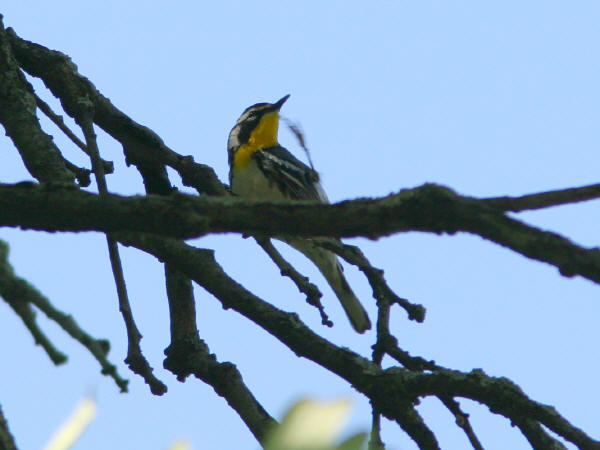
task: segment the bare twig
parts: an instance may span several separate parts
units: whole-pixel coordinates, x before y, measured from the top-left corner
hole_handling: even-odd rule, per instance
[[[336,253],[349,263],[355,265],[365,274],[373,291],[373,296],[376,300],[388,302],[392,304],[395,303],[402,307],[408,314],[409,319],[419,322],[423,322],[425,317],[425,308],[421,305],[412,303],[405,299],[398,296],[388,285],[384,277],[383,270],[373,267],[358,247],[344,244],[337,240],[325,239],[315,240],[318,244]]]
[[[12,291],[12,285],[5,283],[8,280],[3,279],[3,274],[0,274],[0,295],[9,305],[21,319],[33,337],[36,345],[40,345],[44,350],[48,356],[55,365],[60,365],[66,362],[68,358],[65,354],[58,350],[37,324],[35,311],[31,307],[17,292]]]
[[[436,365],[434,361],[429,361],[419,357],[413,357],[407,352],[399,348],[397,340],[391,333],[389,329],[390,310],[393,304],[387,295],[377,298],[378,315],[376,327],[376,341],[372,348],[372,359],[374,363],[380,366],[383,357],[387,354],[408,369],[417,371],[432,370],[443,368]]]
[[[372,412],[372,423],[369,438],[368,446],[368,450],[385,450],[385,445],[382,440],[380,432],[381,430],[380,422],[381,420],[381,416],[373,407]]]
[[[385,354],[388,342],[386,338],[391,336],[389,332],[390,302],[383,299],[377,299],[378,315],[376,325],[376,342],[372,347],[372,360],[380,369],[382,366],[382,361]],[[381,439],[380,428],[381,413],[376,408],[374,404],[371,404],[372,412],[372,421],[369,441],[368,446],[368,450],[381,450],[385,449],[385,445]],[[395,338],[392,339],[396,342]]]
[[[577,188],[571,188],[544,192],[516,197],[502,197],[486,198],[481,200],[496,208],[505,211],[510,211],[517,212],[527,210],[532,210],[554,206],[579,202],[587,200],[600,198],[600,184],[586,186]]]
[[[110,260],[119,299],[119,308],[123,316],[128,336],[128,352],[125,361],[133,372],[139,374],[149,386],[154,395],[163,395],[167,390],[166,385],[153,375],[153,370],[141,352],[140,343],[142,336],[137,327],[130,306],[121,262],[116,241],[108,232],[106,236]],[[89,151],[100,195],[104,198],[108,193],[103,167],[96,141],[92,118],[93,112],[93,104],[82,99],[81,104],[81,112],[78,117],[78,121],[83,131],[86,141],[86,146]]]
[[[101,365],[103,374],[110,376],[115,382],[122,392],[126,392],[128,381],[120,377],[115,366],[108,361],[106,357],[109,349],[109,342],[103,339],[95,339],[81,329],[72,317],[56,309],[46,297],[25,280],[16,275],[8,260],[9,245],[0,239],[0,294],[14,308],[25,311],[25,317],[20,316],[24,319],[35,319],[35,313],[29,305],[33,305],[43,312],[47,317],[55,322],[73,338],[85,346]],[[57,353],[58,358],[50,356],[56,364],[66,361],[66,357],[61,353]]]
[[[109,362],[106,357],[110,348],[110,343],[105,339],[98,339],[94,338],[81,329],[73,317],[57,309],[50,303],[48,299],[40,294],[39,296],[35,295],[30,296],[29,300],[49,318],[54,321],[73,338],[82,344],[96,359],[100,364],[102,368],[102,373],[113,378],[115,382],[122,392],[127,392],[128,380],[122,378],[118,373],[115,365]]]
[[[452,413],[454,415],[456,424],[464,431],[472,446],[476,450],[485,450],[473,430],[469,420],[469,415],[461,410],[460,404],[453,398],[449,397],[439,397],[442,402]]]
[[[34,93],[35,98],[38,108],[80,149],[89,156],[92,156],[85,143],[78,138],[65,124],[62,116],[55,113],[47,103],[36,94]],[[111,161],[101,160],[104,174],[110,174],[114,172],[114,166]],[[80,171],[86,171],[89,175],[90,171],[87,169],[76,168]],[[73,170],[72,168],[68,166],[69,170]],[[88,184],[82,186],[90,185]]]
[[[317,308],[321,316],[322,324],[329,327],[333,327],[333,323],[328,317],[320,300],[322,294],[316,285],[310,282],[308,278],[299,273],[293,266],[286,261],[273,245],[269,238],[255,238],[256,241],[272,260],[279,268],[282,276],[287,276],[295,283],[299,291],[305,294],[307,303]]]

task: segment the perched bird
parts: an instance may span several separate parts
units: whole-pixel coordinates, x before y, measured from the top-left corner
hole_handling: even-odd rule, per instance
[[[328,204],[328,199],[319,182],[319,176],[315,171],[300,161],[278,143],[279,110],[290,95],[286,95],[275,103],[259,103],[246,108],[229,134],[228,145],[228,152],[230,171],[230,186],[233,193],[246,198],[265,200],[313,200]],[[338,297],[352,325],[357,332],[362,333],[371,328],[369,317],[344,277],[341,266],[335,254],[318,246],[313,239],[301,238],[278,237],[305,255],[316,265]]]

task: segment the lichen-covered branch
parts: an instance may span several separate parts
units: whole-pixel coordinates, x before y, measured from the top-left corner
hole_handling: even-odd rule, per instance
[[[73,183],[74,175],[66,168],[59,150],[53,142],[51,137],[42,131],[36,115],[36,102],[31,85],[27,82],[14,58],[7,34],[0,17],[0,122],[18,150],[25,165],[33,177],[42,182],[67,183]]]
[[[308,236],[364,236],[374,238],[399,232],[416,231],[452,234],[461,231],[480,236],[530,258],[555,265],[564,276],[579,275],[600,284],[600,250],[581,248],[558,234],[541,230],[509,217],[480,200],[459,196],[447,188],[429,184],[382,198],[350,200],[330,205],[301,202],[274,203],[266,202],[250,202],[234,198],[196,197],[177,193],[167,196],[123,197],[111,194],[101,198],[96,195],[76,190],[53,186],[47,187],[32,185],[0,185],[0,226],[13,226],[50,231],[130,231],[147,232],[180,238],[191,238],[211,233],[236,232],[263,235],[290,234]]]

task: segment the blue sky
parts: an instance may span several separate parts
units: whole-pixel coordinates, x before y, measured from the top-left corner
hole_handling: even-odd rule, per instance
[[[12,2],[1,9],[5,22],[24,38],[67,53],[98,89],[127,114],[157,132],[172,149],[214,167],[223,181],[227,179],[226,137],[245,106],[291,94],[281,113],[301,123],[330,200],[383,195],[427,182],[440,183],[471,196],[516,195],[599,182],[600,6],[597,2],[236,2],[89,2],[58,1],[50,2]],[[0,403],[22,448],[39,448],[82,396],[91,390],[98,396],[99,414],[76,448],[164,448],[177,437],[187,437],[197,448],[259,448],[247,428],[214,391],[193,378],[182,384],[162,368],[163,350],[168,344],[168,316],[161,265],[133,249],[122,249],[126,279],[146,356],[170,391],[157,398],[124,365],[126,339],[109,268],[104,238],[98,234],[47,234],[0,228],[0,237],[12,245],[11,260],[16,270],[95,336],[112,340],[111,359],[131,381],[129,394],[121,395],[90,356],[42,316],[40,321],[58,347],[70,354],[69,364],[55,369],[7,305],[0,303],[0,327],[4,340]],[[600,439],[594,407],[599,403],[597,348],[600,287],[580,278],[563,279],[555,269],[470,235],[441,236],[410,232],[375,242],[355,240],[401,295],[428,308],[425,324],[410,323],[399,310],[393,316],[393,328],[403,349],[465,372],[479,366],[491,375],[509,377],[537,401],[556,406],[569,420]],[[369,404],[344,383],[307,361],[297,358],[268,335],[197,288],[198,329],[219,360],[236,362],[248,385],[271,414],[279,417],[291,402],[303,396],[356,399],[350,432],[369,428]],[[334,296],[308,261],[281,245],[284,254],[323,288],[325,304],[337,327],[321,328],[318,317],[251,241],[231,235],[200,238],[193,245],[212,247],[227,272],[279,308],[295,311],[326,338],[368,355],[374,333],[359,337],[351,331]],[[600,200],[517,215],[528,223],[560,233],[585,246],[599,246]],[[486,449],[528,448],[524,438],[506,420],[471,402],[463,402]],[[120,146],[99,131],[102,157],[115,161],[116,173],[108,178],[109,190],[123,194],[142,193],[143,186],[135,168],[125,166]],[[424,400],[420,409],[439,437],[442,448],[468,448],[468,442],[436,400]],[[0,182],[29,180],[9,139],[0,136]],[[383,437],[391,449],[413,449],[415,445],[392,424],[385,423]],[[368,285],[351,266],[346,275],[374,318],[375,310]],[[73,162],[86,165],[87,159],[43,119],[44,126]],[[280,142],[301,157],[293,137],[282,129]],[[57,102],[36,82],[37,92],[57,107]]]

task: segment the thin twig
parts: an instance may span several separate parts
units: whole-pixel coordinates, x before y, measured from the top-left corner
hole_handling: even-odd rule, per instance
[[[40,328],[36,321],[36,316],[35,312],[28,303],[21,298],[9,294],[6,290],[6,286],[1,285],[3,281],[0,278],[0,295],[9,305],[21,319],[33,337],[36,345],[40,345],[54,364],[59,365],[64,364],[68,359],[66,355],[57,349],[51,341]]]
[[[26,327],[34,338],[35,343],[41,346],[55,365],[59,365],[67,362],[67,356],[56,348],[50,340],[39,327],[36,321],[36,314],[29,304],[30,294],[35,289],[31,285],[21,278],[15,275],[14,270],[8,261],[9,247],[6,242],[0,240],[0,295],[9,305],[21,319]]]
[[[377,325],[376,329],[377,333],[377,338],[376,343],[372,346],[373,350],[372,357],[373,361],[381,367],[381,362],[385,354],[389,355],[408,369],[416,371],[433,370],[444,369],[432,362],[419,357],[413,357],[407,352],[398,347],[397,340],[391,333],[389,329],[389,325],[390,311],[392,304],[386,296],[377,299],[378,313]],[[445,397],[438,397],[455,416],[457,425],[464,431],[475,450],[483,450],[481,445],[468,420],[468,415],[461,410],[459,404],[453,398]],[[373,426],[375,426],[375,410],[373,410]]]
[[[72,337],[88,349],[100,364],[102,368],[102,373],[111,377],[122,391],[126,393],[128,381],[120,377],[115,366],[108,361],[106,357],[110,347],[109,342],[103,339],[96,339],[81,329],[72,316],[66,314],[55,308],[47,297],[46,297],[33,286],[25,280],[16,275],[8,259],[9,248],[7,243],[0,239],[0,294],[24,320],[33,321],[32,325],[27,325],[38,343],[39,339],[30,326],[38,327],[34,322],[35,312],[29,305],[33,305],[45,314],[48,318],[56,323]],[[48,353],[55,364],[59,364],[66,361],[66,356],[59,352],[55,355]],[[41,340],[41,344],[48,351]]]
[[[149,386],[153,394],[162,396],[167,390],[166,385],[154,376],[152,368],[142,353],[140,343],[142,336],[137,327],[131,309],[116,240],[107,232],[106,237],[111,265],[117,290],[119,305],[126,327],[128,339],[128,352],[125,361],[133,372],[139,374]],[[81,115],[77,118],[85,137],[97,183],[100,196],[106,196],[108,192],[107,185],[93,127],[92,117],[93,113],[93,103],[81,101]]]
[[[497,197],[481,199],[483,201],[494,207],[504,211],[510,211],[517,212],[527,210],[532,210],[561,205],[575,203],[600,197],[600,184],[595,184],[576,188],[571,188],[544,192],[516,197]]]
[[[40,294],[29,296],[30,302],[43,312],[47,317],[55,322],[73,338],[82,344],[96,359],[102,367],[102,373],[113,378],[115,382],[122,392],[127,392],[128,380],[123,378],[118,374],[116,366],[108,361],[106,357],[110,349],[110,344],[108,340],[94,338],[82,329],[79,326],[73,317],[55,308],[46,297]]]
[[[255,237],[256,241],[272,260],[279,268],[282,276],[289,277],[296,285],[300,292],[305,293],[307,303],[317,308],[321,316],[322,324],[329,327],[333,327],[333,323],[328,317],[320,300],[322,294],[316,285],[310,282],[309,279],[301,274],[287,261],[283,257],[273,245],[269,238],[261,238]]]
[[[42,99],[38,95],[34,93],[37,106],[73,143],[89,156],[92,157],[92,155],[86,144],[77,137],[66,125],[62,116],[55,113],[49,105]],[[111,174],[114,170],[114,164],[110,161],[102,160],[103,174]],[[79,169],[83,171],[88,169]],[[68,168],[72,171],[71,167]],[[88,171],[88,173],[92,171]]]
[[[382,336],[390,336],[389,329],[390,303],[382,299],[377,301],[378,311],[376,326],[376,342],[372,347],[372,360],[380,369],[386,349],[386,339]],[[371,402],[372,414],[372,422],[368,446],[368,450],[377,450],[385,448],[380,433],[380,423],[381,413],[376,409],[375,405]]]
[[[381,415],[372,406],[372,423],[369,438],[368,446],[368,450],[385,450],[385,445],[382,440],[380,432],[381,430],[381,425],[380,423],[381,419]]]
[[[340,256],[349,263],[358,267],[365,275],[373,291],[373,297],[377,300],[383,300],[388,302],[395,303],[402,307],[408,314],[409,319],[420,323],[424,321],[425,315],[425,308],[421,305],[412,303],[405,299],[400,297],[390,288],[385,279],[383,270],[373,267],[358,247],[341,243],[341,241],[330,239],[314,239],[317,244],[334,252]]]
[[[442,402],[452,413],[455,417],[456,424],[464,431],[474,450],[484,450],[484,449],[471,426],[469,419],[469,414],[463,412],[458,402],[454,398],[448,397],[439,397]]]

